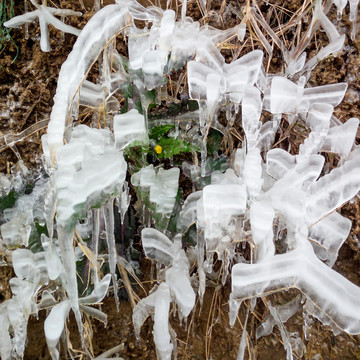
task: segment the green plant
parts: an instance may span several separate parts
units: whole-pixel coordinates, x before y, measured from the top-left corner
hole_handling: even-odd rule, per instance
[[[3,25],[4,23],[15,15],[14,11],[15,1],[13,0],[2,0],[0,3],[0,55],[4,50],[5,48],[7,43],[10,42],[13,44],[16,50],[16,54],[13,59],[11,63],[11,64],[14,63],[18,56],[19,52],[18,46],[17,45],[13,39],[11,35],[11,30],[10,30]]]

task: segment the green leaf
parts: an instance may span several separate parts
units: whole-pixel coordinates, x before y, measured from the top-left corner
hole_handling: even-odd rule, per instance
[[[169,158],[177,154],[191,152],[194,148],[191,144],[185,141],[179,139],[173,138],[164,138],[166,137],[162,138],[158,141],[157,145],[161,146],[162,150],[160,154],[159,152],[157,155],[160,159]]]
[[[146,98],[151,104],[155,104],[156,106],[156,93],[155,89],[151,90],[150,90],[146,92]]]
[[[3,197],[0,198],[0,211],[2,211],[8,208],[12,208],[14,205],[17,199],[19,194],[18,194],[13,190],[11,190],[7,196]]]
[[[175,125],[171,124],[165,124],[167,125],[162,125],[153,127],[150,131],[149,138],[155,140],[159,140],[166,134],[171,130],[175,128]]]
[[[219,132],[213,129],[212,129],[208,137],[207,142],[207,150],[210,155],[212,155],[222,149],[222,145],[223,135]]]
[[[37,253],[44,250],[43,249],[41,242],[41,235],[44,234],[48,237],[48,233],[47,226],[45,225],[40,225],[39,223],[35,222],[35,226],[32,230],[29,239],[29,248],[33,253]]]

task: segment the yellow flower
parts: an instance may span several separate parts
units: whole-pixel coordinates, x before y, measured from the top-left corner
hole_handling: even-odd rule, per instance
[[[162,152],[162,147],[160,145],[156,145],[154,149],[157,154],[161,154]]]

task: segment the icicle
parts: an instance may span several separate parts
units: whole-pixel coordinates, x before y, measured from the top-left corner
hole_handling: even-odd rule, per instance
[[[101,7],[100,0],[95,0],[94,3],[94,8],[95,12],[98,12],[99,11]]]
[[[247,310],[246,316],[243,328],[243,330],[239,347],[237,358],[237,360],[243,360],[244,358],[246,346],[247,330],[246,330],[248,319],[249,314],[249,310]]]
[[[207,107],[205,103],[206,102],[199,101],[199,118],[200,130],[202,138],[201,149],[201,176],[204,177],[206,176],[206,169],[207,147],[207,120],[208,114]]]
[[[289,336],[281,320],[279,313],[276,308],[268,304],[269,309],[271,314],[275,320],[280,331],[281,335],[281,337],[284,343],[284,347],[286,351],[286,359],[289,360],[293,360],[292,349],[292,347],[290,341]]]
[[[182,0],[182,4],[181,17],[181,21],[184,23],[186,15],[187,7],[187,0]]]
[[[83,329],[82,324],[81,315],[78,302],[78,290],[77,286],[76,265],[74,248],[73,246],[74,230],[70,230],[70,231],[63,226],[58,224],[57,230],[58,234],[58,239],[60,247],[62,260],[66,279],[66,289],[70,302],[71,307],[74,313],[81,339],[82,344],[86,343],[83,336]]]
[[[357,30],[357,23],[356,25],[357,16],[358,10],[357,12],[359,1],[360,0],[349,0],[350,6],[350,13],[349,20],[352,22],[353,26],[351,33],[351,40],[354,41],[356,36]]]
[[[29,28],[28,23],[25,23],[25,39],[28,40],[29,38]],[[28,13],[28,5],[27,0],[24,0],[24,6],[25,14]]]
[[[111,199],[103,208],[105,223],[106,233],[106,237],[109,255],[109,260],[110,272],[112,276],[113,285],[114,289],[114,293],[117,310],[119,310],[119,305],[117,280],[116,267],[117,254],[115,242],[114,231],[114,210],[113,203],[114,199]]]
[[[93,257],[92,263],[96,266],[94,266],[94,281],[95,285],[99,282],[97,258],[98,256],[98,247],[100,226],[100,210],[98,209],[94,209],[93,212],[93,225],[91,243],[91,249],[93,252],[94,259]]]

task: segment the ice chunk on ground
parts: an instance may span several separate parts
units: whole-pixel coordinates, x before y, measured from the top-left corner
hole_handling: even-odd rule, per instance
[[[33,253],[27,249],[15,249],[12,254],[12,260],[14,269],[16,276],[20,279],[25,279],[29,281],[38,283],[44,285],[48,283],[48,275],[47,268],[45,260],[45,252]]]
[[[116,248],[114,230],[115,230],[114,225],[115,227],[114,218],[114,201],[112,198],[108,203],[103,206],[103,212],[105,223],[106,236],[106,240],[108,248],[109,258],[109,266],[113,284],[115,300],[117,310],[119,310],[118,288],[116,268],[117,262],[117,252]]]
[[[12,352],[12,344],[11,339],[9,333],[9,327],[10,325],[8,317],[7,308],[7,301],[4,301],[4,302],[0,304],[0,337],[1,338],[0,345],[0,355],[1,359],[6,360],[11,360],[12,358],[11,354]]]
[[[223,80],[220,74],[214,72],[210,72],[206,77],[206,92],[207,106],[210,118],[213,118],[215,112],[219,103],[219,99],[221,99],[223,90],[223,83],[222,85]]]
[[[229,64],[225,64],[224,68],[226,75],[227,86],[227,90],[228,96],[231,101],[235,103],[239,103],[242,101],[244,90],[255,84],[258,79],[262,63],[263,57],[263,52],[260,50],[254,50],[245,55],[233,62]]]
[[[128,36],[128,41],[129,63],[131,70],[137,70],[141,69],[143,62],[143,55],[145,52],[150,50],[150,33],[149,29],[145,27],[145,28],[141,30],[135,27],[130,29]]]
[[[215,98],[218,94],[217,102],[220,106],[224,99],[228,99],[236,103],[240,103],[243,97],[244,89],[255,84],[260,70],[263,53],[259,50],[255,50],[232,63],[226,64],[218,49],[213,44],[207,44],[207,47],[202,46],[197,52],[196,61],[188,61],[188,72],[189,94],[192,99],[211,101],[210,110],[214,107]],[[208,88],[209,84],[215,85],[216,92],[213,88],[210,93]],[[208,100],[208,94],[213,95]],[[212,81],[208,80],[209,75]]]
[[[10,191],[11,187],[11,182],[9,179],[6,175],[1,173],[0,176],[0,197],[2,197],[7,196]]]
[[[266,194],[266,198],[271,202],[271,206],[277,211],[280,212],[288,224],[297,227],[299,226],[299,219],[303,219],[305,215],[306,191],[307,193],[309,187],[318,177],[323,167],[324,161],[324,157],[320,155],[311,155],[310,157],[304,158],[299,162],[269,189]]]
[[[58,158],[58,169],[55,175],[55,180],[57,203],[57,213],[56,217],[59,224],[75,227],[77,220],[84,217],[91,206],[99,202],[103,202],[113,193],[119,192],[125,178],[126,170],[127,166],[122,154],[115,149],[111,141],[110,132],[105,130],[93,129],[81,125],[74,128],[71,135],[71,140],[65,145],[59,149]]]
[[[124,114],[119,114],[114,116],[114,130],[115,142],[117,147],[122,148],[130,144],[135,141],[138,141],[144,143],[148,141],[147,131],[144,116],[135,109],[133,109]]]
[[[55,243],[51,243],[50,239],[44,234],[42,234],[41,237],[41,241],[43,248],[45,252],[45,260],[49,278],[51,280],[56,280],[59,276],[63,270],[63,266],[59,257]],[[54,241],[54,239],[51,240]]]
[[[198,191],[190,194],[185,201],[183,205],[182,209],[180,213],[179,219],[177,223],[177,227],[179,232],[184,233],[191,225],[196,223],[197,217],[197,202],[202,196],[202,191]]]
[[[85,80],[82,84],[80,92],[80,104],[96,107],[98,106],[105,101],[105,95],[104,88],[99,84],[95,84],[87,80]]]
[[[94,285],[94,289],[91,294],[85,297],[81,298],[79,298],[79,304],[95,304],[101,302],[106,295],[108,291],[109,286],[111,279],[111,274],[106,274],[100,282]]]
[[[173,34],[175,26],[175,12],[176,11],[172,10],[167,9],[169,10],[165,10],[161,19],[160,25],[159,36],[159,49],[163,51],[163,52],[167,54],[170,50],[172,41]]]
[[[131,183],[135,186],[139,186],[142,188],[150,188],[155,182],[156,174],[152,164],[150,166],[144,167],[138,172],[133,174],[131,178]]]

